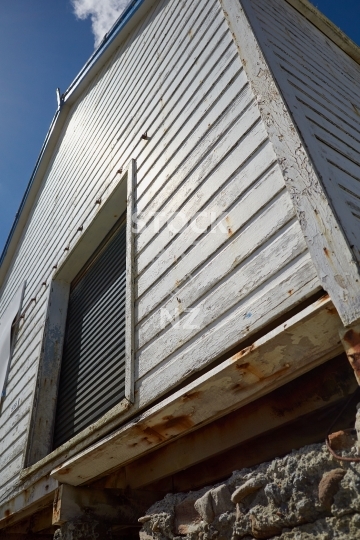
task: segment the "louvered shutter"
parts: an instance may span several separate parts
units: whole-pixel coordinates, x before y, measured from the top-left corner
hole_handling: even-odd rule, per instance
[[[64,348],[61,368],[54,436],[54,449],[97,420],[115,405],[123,399],[125,392],[125,338],[126,228],[123,222],[99,249],[71,284]]]

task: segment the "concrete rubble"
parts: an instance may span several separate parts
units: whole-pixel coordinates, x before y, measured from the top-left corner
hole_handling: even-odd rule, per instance
[[[229,479],[215,486],[204,488],[196,492],[169,494],[162,500],[153,505],[139,521],[142,525],[140,540],[214,540],[260,539],[305,540],[360,539],[360,463],[337,461],[322,444],[305,447],[286,456],[250,469],[235,471]],[[332,437],[332,444],[340,446],[349,441],[348,435],[340,433]],[[342,455],[357,456],[357,447],[341,448]]]

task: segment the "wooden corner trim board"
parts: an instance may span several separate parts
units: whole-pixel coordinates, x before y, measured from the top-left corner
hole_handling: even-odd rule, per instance
[[[338,221],[330,206],[317,172],[293,120],[288,107],[256,37],[261,35],[261,31],[251,5],[252,0],[220,0],[226,18],[245,70],[256,97],[261,115],[280,166],[307,244],[323,288],[329,293],[345,327],[360,321],[360,279],[358,267]],[[271,55],[271,51],[267,47],[266,54]]]
[[[120,428],[58,466],[51,472],[51,476],[60,482],[76,486],[86,484],[118,467],[122,466],[184,435],[253,401],[312,369],[343,351],[338,332],[342,322],[327,295],[316,302],[245,349],[228,359],[185,387],[143,413]]]

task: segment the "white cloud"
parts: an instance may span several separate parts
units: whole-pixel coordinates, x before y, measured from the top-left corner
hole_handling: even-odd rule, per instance
[[[129,3],[129,0],[71,0],[74,8],[75,15],[80,19],[85,19],[91,16],[93,34],[95,38],[95,48],[99,45],[103,38]]]

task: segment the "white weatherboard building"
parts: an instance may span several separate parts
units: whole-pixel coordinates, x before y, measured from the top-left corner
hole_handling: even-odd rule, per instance
[[[217,482],[235,469],[260,462],[325,436],[315,416],[296,444],[292,438],[305,414],[333,415],[333,408],[357,387],[344,350],[357,371],[360,309],[360,234],[360,49],[305,0],[134,0],[61,98],[0,262],[0,382],[3,387],[0,432],[0,539],[50,539],[59,527],[64,538],[93,538],[97,526],[103,539],[111,528],[114,537],[138,537],[137,520],[150,504],[169,492],[185,491]],[[251,457],[240,451],[254,436],[269,444],[277,428],[278,448],[254,446]],[[69,532],[67,523],[88,523],[89,516],[97,520],[91,533]],[[315,390],[325,385],[330,372],[338,381],[325,396]],[[280,401],[287,388],[300,397],[296,402]],[[268,404],[278,402],[278,414]]]

